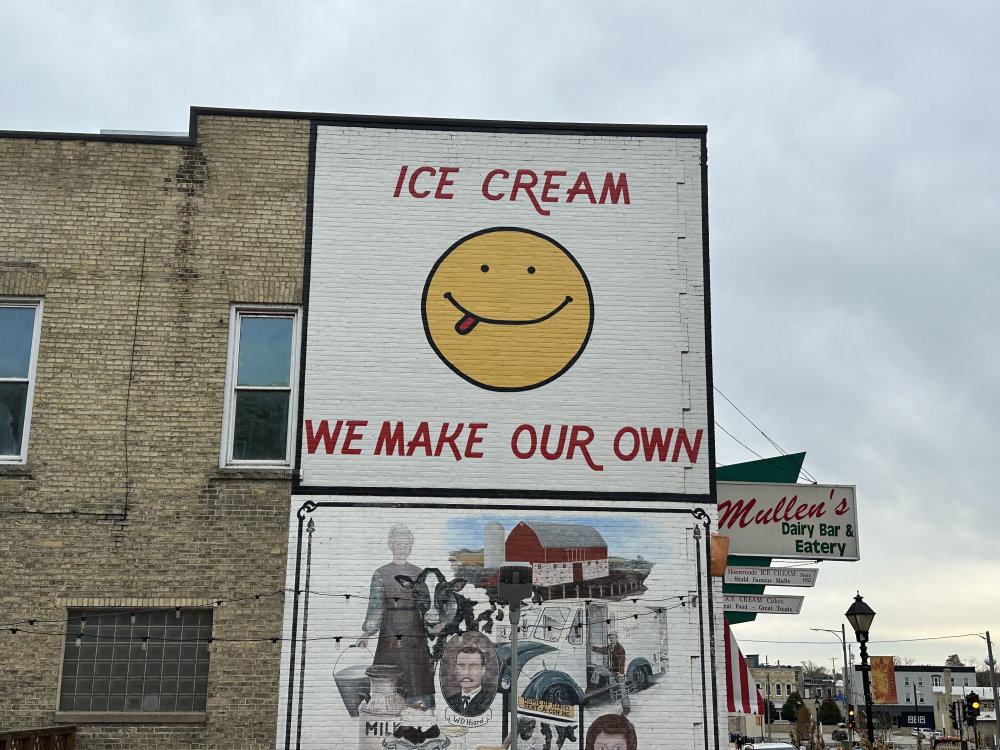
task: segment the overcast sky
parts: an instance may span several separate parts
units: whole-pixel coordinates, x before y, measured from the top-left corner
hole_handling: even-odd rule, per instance
[[[786,663],[842,661],[838,639],[810,627],[838,629],[857,589],[877,612],[870,651],[939,664],[951,653],[984,660],[984,640],[954,635],[1000,631],[997,487],[990,478],[1000,462],[1000,323],[994,291],[1000,272],[997,250],[1000,6],[995,0],[790,2],[557,2],[395,2],[63,2],[4,0],[0,38],[0,130],[96,132],[103,128],[187,132],[190,106],[466,118],[704,125],[708,126],[711,289],[715,385],[786,452],[807,451],[805,469],[821,483],[854,483],[858,489],[861,563],[822,563],[816,588],[783,592],[807,595],[799,616],[764,616],[735,630],[745,649]],[[716,398],[717,423],[762,457],[776,454],[768,440],[721,398]],[[716,445],[720,464],[753,460],[754,454],[719,430]]]

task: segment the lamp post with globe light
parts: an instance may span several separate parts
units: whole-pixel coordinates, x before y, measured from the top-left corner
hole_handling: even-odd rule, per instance
[[[865,706],[865,714],[868,742],[874,747],[874,730],[873,725],[870,668],[868,661],[867,645],[871,625],[876,613],[863,600],[859,592],[845,615],[855,632],[856,639],[859,644],[862,663],[863,683]]]

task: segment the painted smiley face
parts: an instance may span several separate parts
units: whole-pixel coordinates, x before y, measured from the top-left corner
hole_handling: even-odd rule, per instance
[[[577,261],[553,239],[529,230],[513,228],[492,228],[462,238],[444,253],[431,270],[423,291],[422,310],[425,333],[433,349],[452,370],[470,382],[489,390],[514,391],[536,388],[558,377],[571,367],[587,344],[593,324],[593,302],[589,282]]]

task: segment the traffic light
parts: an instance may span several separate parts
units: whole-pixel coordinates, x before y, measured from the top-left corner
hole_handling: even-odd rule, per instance
[[[952,724],[956,727],[961,726],[961,714],[960,710],[961,704],[958,702],[954,702],[949,705],[949,712]]]
[[[977,693],[971,692],[966,695],[965,702],[965,710],[966,720],[970,723],[975,722],[980,712],[980,708],[979,697]]]
[[[850,729],[854,729],[855,725],[855,710],[853,704],[848,704],[848,708],[847,715],[848,713],[848,718],[847,722]]]

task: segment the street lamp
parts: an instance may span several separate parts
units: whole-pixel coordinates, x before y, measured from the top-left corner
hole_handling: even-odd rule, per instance
[[[819,712],[821,704],[819,692],[817,690],[817,694],[814,698],[815,717],[817,741],[819,747],[823,748],[822,727],[819,718]]]
[[[868,742],[874,747],[874,735],[872,711],[871,683],[867,649],[866,645],[869,639],[869,633],[872,622],[876,613],[864,602],[859,592],[845,615],[855,632],[857,641],[860,645],[860,651],[862,663],[863,682]]]
[[[839,632],[831,629],[817,628],[810,628],[811,630],[819,632],[827,632],[836,636],[842,643],[844,661],[843,664],[844,692],[845,704],[849,704],[853,702],[853,697],[850,688],[850,681],[848,671],[848,664],[846,638],[844,625]]]

